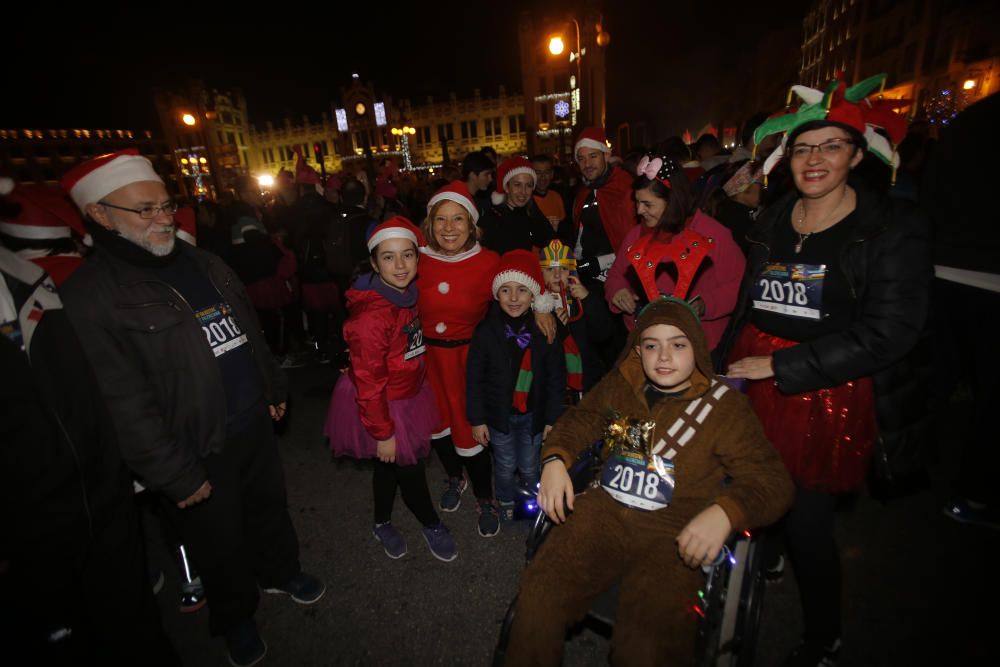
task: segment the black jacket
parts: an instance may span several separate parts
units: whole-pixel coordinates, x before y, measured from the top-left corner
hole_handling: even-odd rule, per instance
[[[221,371],[189,304],[171,286],[153,278],[151,274],[99,247],[62,287],[63,302],[98,379],[113,420],[126,464],[150,489],[159,490],[176,502],[186,499],[207,479],[201,459],[224,448],[227,408]],[[248,337],[252,356],[262,376],[266,401],[273,405],[285,400],[287,387],[285,378],[275,362],[261,332],[252,304],[236,274],[214,255],[177,240],[181,253],[187,253],[229,304]]]
[[[502,255],[510,250],[519,249],[530,250],[546,246],[556,236],[551,226],[537,208],[533,200],[529,200],[528,204],[524,207],[513,209],[505,203],[489,207],[478,223],[482,233],[481,243],[485,247]]]
[[[873,376],[876,417],[880,435],[876,455],[876,467],[885,475],[908,472],[917,467],[929,429],[928,383],[930,363],[930,345],[927,322],[932,267],[928,224],[924,215],[911,203],[880,196],[853,179],[851,183],[857,194],[856,210],[860,216],[854,233],[839,255],[856,304],[853,321],[849,328],[775,352],[773,362],[777,386],[783,393],[793,394],[836,386],[858,377]],[[740,329],[749,321],[751,286],[768,260],[776,225],[788,219],[799,193],[792,190],[765,211],[747,233],[750,250],[739,299],[718,357],[723,368]]]
[[[512,410],[513,388],[520,369],[513,366],[498,305],[494,303],[486,317],[477,327],[470,346],[467,364],[467,417],[471,425],[485,424],[503,433],[509,433],[509,421]],[[566,381],[565,360],[560,342],[549,344],[534,322],[533,317],[528,316],[528,325],[532,338],[530,345],[533,374],[529,411],[533,414],[533,433],[543,432],[545,425],[553,425],[562,412]]]

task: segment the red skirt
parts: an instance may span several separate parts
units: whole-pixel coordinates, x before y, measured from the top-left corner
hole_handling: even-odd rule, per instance
[[[780,392],[771,379],[750,382],[748,396],[769,440],[773,443],[795,483],[808,489],[835,493],[858,490],[864,483],[874,442],[877,436],[873,403],[873,385],[870,377],[862,377],[831,388],[789,395]],[[749,356],[768,356],[777,350],[794,346],[798,343],[767,334],[748,323],[741,333],[729,357],[730,363]]]

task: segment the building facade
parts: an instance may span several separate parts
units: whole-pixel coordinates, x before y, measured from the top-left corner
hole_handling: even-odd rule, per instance
[[[853,83],[883,71],[889,74],[885,97],[910,99],[915,103],[902,109],[912,117],[940,126],[962,108],[1000,89],[1000,7],[991,0],[821,0],[813,3],[803,22],[800,80],[807,85],[820,89],[840,71],[844,71],[848,82]]]

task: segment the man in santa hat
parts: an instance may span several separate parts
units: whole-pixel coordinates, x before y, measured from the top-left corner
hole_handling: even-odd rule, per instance
[[[573,219],[577,234],[574,252],[578,259],[577,271],[589,289],[603,289],[603,281],[626,234],[637,222],[632,196],[632,178],[623,170],[612,166],[608,161],[611,151],[603,129],[591,127],[582,130],[574,147],[574,156],[583,178],[583,185],[576,195],[573,208]]]
[[[84,214],[95,251],[63,286],[63,302],[95,373],[119,439],[124,460],[145,487],[161,494],[164,510],[172,516],[201,573],[209,603],[211,634],[225,636],[231,664],[251,665],[267,652],[253,619],[259,601],[258,586],[266,592],[286,594],[301,604],[315,603],[326,590],[322,583],[299,569],[297,536],[287,511],[283,473],[270,420],[283,418],[287,385],[266,344],[244,288],[232,270],[213,255],[176,240],[175,204],[149,161],[131,150],[98,157],[74,168],[64,177],[61,185]]]

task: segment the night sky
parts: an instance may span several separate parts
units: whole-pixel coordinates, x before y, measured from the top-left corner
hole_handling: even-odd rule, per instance
[[[343,3],[327,3],[328,11],[294,10],[299,21],[235,24],[227,20],[210,20],[214,27],[182,36],[174,24],[146,21],[128,22],[113,13],[99,25],[31,20],[8,22],[8,30],[17,27],[0,46],[6,73],[0,127],[62,128],[87,127],[155,129],[157,124],[150,88],[196,77],[219,89],[241,87],[247,98],[251,122],[279,121],[285,114],[319,116],[355,72],[375,82],[377,90],[421,104],[428,93],[443,97],[451,90],[464,98],[476,87],[493,96],[501,83],[510,91],[521,91],[516,30],[519,7],[579,7],[582,2],[494,2],[454,2],[414,3],[406,7],[370,2],[358,3],[354,10],[342,10]],[[612,39],[608,56],[608,126],[627,120],[647,120],[662,136],[699,122],[722,69],[738,66],[738,55],[767,25],[800,24],[807,4],[802,0],[778,0],[766,3],[646,1],[604,2],[604,24]],[[193,11],[185,13],[187,25],[199,16]],[[162,30],[163,38],[151,39],[149,31]],[[142,38],[125,39],[138,31]]]

